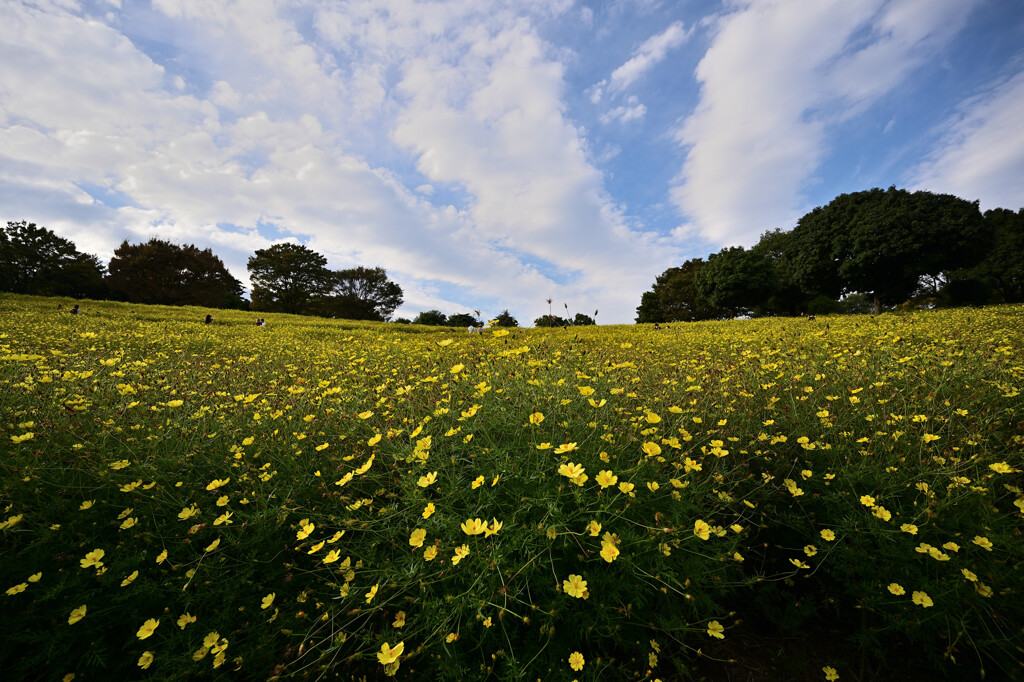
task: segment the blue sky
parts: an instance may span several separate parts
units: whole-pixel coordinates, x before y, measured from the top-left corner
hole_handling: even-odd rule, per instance
[[[553,308],[598,315],[599,323],[631,323],[641,295],[664,269],[734,244],[751,246],[766,229],[791,228],[802,214],[842,193],[893,185],[978,199],[982,209],[1024,207],[1024,7],[1016,0],[732,0],[728,1],[414,0],[6,0],[0,8],[0,220],[31,220],[75,241],[80,249],[107,259],[120,242],[160,238],[212,248],[245,284],[247,257],[279,241],[298,241],[324,254],[332,267],[383,266],[406,293],[400,316],[435,308],[451,314],[479,309],[487,317],[508,308],[524,325]]]

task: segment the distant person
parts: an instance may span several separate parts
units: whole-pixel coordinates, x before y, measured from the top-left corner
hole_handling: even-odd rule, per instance
[[[75,315],[81,314],[80,313],[79,304],[75,304],[71,310],[70,309],[70,314]]]
[[[204,323],[208,325],[212,323],[213,319],[211,314],[207,314]]]
[[[264,327],[266,326],[266,322],[263,318],[259,318],[256,323],[256,326],[260,327]]]

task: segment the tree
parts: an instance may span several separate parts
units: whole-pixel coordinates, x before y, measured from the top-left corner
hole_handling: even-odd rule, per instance
[[[837,299],[844,293],[860,292],[872,294],[876,314],[884,305],[894,305],[907,299],[917,287],[921,277],[976,265],[990,248],[992,239],[976,202],[971,202],[949,195],[938,195],[927,192],[909,192],[892,187],[840,195],[826,206],[817,208],[801,218],[793,232],[794,276],[805,293],[822,294]]]
[[[636,323],[661,323],[677,321],[690,321],[714,319],[724,314],[710,304],[707,299],[700,295],[694,285],[695,274],[706,264],[702,257],[686,261],[682,266],[668,269],[656,278],[652,290],[643,294],[640,305],[637,309]]]
[[[534,320],[534,327],[564,327],[569,326],[571,322],[559,316],[549,314],[540,317]]]
[[[327,295],[313,300],[310,305],[310,309],[318,314],[346,319],[387,321],[403,301],[403,292],[398,284],[388,279],[385,269],[379,267],[369,268],[359,267],[336,271],[330,274],[330,289]]]
[[[79,252],[73,242],[58,236],[50,230],[25,221],[7,223],[5,228],[0,228],[0,290],[18,293],[42,295],[58,295],[99,298],[106,292],[102,280],[103,266],[95,256]]]
[[[577,312],[572,322],[572,326],[590,326],[596,324],[595,320],[591,317],[585,314]]]
[[[768,260],[753,251],[748,251],[740,246],[727,248],[709,257],[708,261],[694,276],[693,282],[697,295],[728,316],[763,313],[769,299],[779,287]]]
[[[503,327],[518,327],[519,325],[518,321],[511,315],[507,309],[506,309],[495,318],[494,326]]]
[[[438,326],[444,326],[447,322],[447,316],[434,308],[433,310],[421,312],[413,319],[412,323],[416,324]]]
[[[174,306],[187,305],[221,308],[243,308],[243,288],[240,282],[230,274],[223,262],[209,249],[201,249],[191,244],[182,246],[153,237],[147,243],[129,244],[126,240],[116,249],[108,265],[107,284],[114,295],[124,300],[136,303],[170,305]]]
[[[985,211],[984,219],[993,237],[992,247],[981,262],[973,267],[952,272],[944,293],[952,304],[967,303],[973,304],[992,302],[1019,303],[1024,301],[1024,207],[1015,213],[1011,210],[999,208]]]
[[[449,326],[454,327],[468,328],[469,326],[478,327],[482,326],[482,322],[473,316],[467,313],[461,313],[450,316],[447,320],[446,324]]]
[[[302,245],[290,243],[282,243],[256,251],[249,259],[247,265],[252,283],[252,306],[254,310],[300,314],[306,313],[310,300],[327,294],[332,286],[332,274],[326,267],[327,261],[324,256]]]

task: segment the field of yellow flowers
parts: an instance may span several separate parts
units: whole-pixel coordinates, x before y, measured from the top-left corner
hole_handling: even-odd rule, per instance
[[[256,327],[253,313],[220,311],[204,326],[205,310],[86,301],[76,317],[52,299],[0,295],[0,659],[6,680],[195,679],[639,680],[716,679],[867,680],[928,673],[931,679],[1021,679],[1024,654],[1024,461],[1024,307],[825,318],[552,329],[492,329],[478,336],[447,329],[267,315],[268,327]]]

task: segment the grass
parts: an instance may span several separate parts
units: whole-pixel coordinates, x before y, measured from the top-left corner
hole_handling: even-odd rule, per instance
[[[0,604],[0,659],[10,679],[496,679],[803,679],[886,680],[924,672],[940,679],[1021,679],[1022,631],[1022,403],[1024,307],[809,319],[774,319],[670,325],[492,331],[475,336],[448,329],[265,315],[269,326],[257,329],[253,313],[221,311],[205,326],[205,310],[85,301],[78,317],[56,310],[57,300],[0,295]]]

